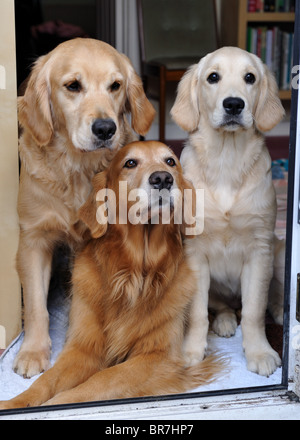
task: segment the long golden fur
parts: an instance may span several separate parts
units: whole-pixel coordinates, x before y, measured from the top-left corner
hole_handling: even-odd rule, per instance
[[[149,220],[145,223],[131,224],[120,224],[119,201],[128,200],[127,213],[134,206],[129,197],[130,191],[140,187],[147,192],[156,186],[151,177],[155,173],[168,179],[168,192],[173,188],[193,190],[191,184],[183,178],[179,161],[168,147],[158,142],[135,142],[121,149],[113,159],[108,169],[93,178],[94,190],[86,203],[80,210],[80,217],[89,227],[94,237],[77,256],[73,273],[73,291],[67,340],[63,350],[54,366],[43,374],[29,389],[10,401],[0,403],[0,408],[12,408],[45,404],[59,404],[182,392],[210,381],[223,370],[222,362],[212,356],[192,367],[185,367],[182,349],[184,331],[188,316],[188,312],[196,286],[196,277],[186,262],[182,236],[184,225],[174,224],[172,215],[170,224]],[[99,191],[113,190],[116,196],[117,206],[115,224],[108,222],[100,225],[96,219],[96,213],[103,205],[100,201]],[[128,193],[119,192],[119,181],[126,182]],[[158,215],[161,208],[153,206],[151,200],[151,215]],[[112,208],[108,200],[108,212]],[[150,204],[146,210],[150,213]]]
[[[208,307],[214,312],[213,330],[220,336],[228,337],[234,334],[237,324],[234,308],[242,306],[242,321],[243,343],[248,369],[259,374],[269,376],[280,364],[280,358],[268,343],[265,333],[265,311],[267,306],[269,285],[273,274],[274,242],[274,231],[276,212],[276,202],[271,173],[271,160],[261,132],[270,130],[281,120],[284,111],[278,96],[278,89],[274,78],[259,58],[240,49],[232,47],[225,47],[207,55],[196,65],[192,66],[180,82],[177,97],[171,112],[176,123],[189,133],[189,139],[181,157],[184,173],[193,183],[195,188],[204,189],[204,232],[187,244],[192,265],[198,274],[198,291],[192,311],[192,325],[185,344],[186,356],[191,365],[203,358],[207,342],[208,318]],[[282,320],[282,295],[277,289],[277,298],[271,301],[271,308],[278,322]],[[276,244],[278,258],[284,258],[284,252]],[[275,268],[285,263],[276,261]]]
[[[131,113],[132,128],[143,136],[148,130],[154,117],[154,110],[144,93],[141,80],[135,72],[128,58],[105,43],[90,39],[75,39],[63,43],[47,55],[39,58],[35,64],[24,95],[19,100],[19,120],[22,127],[20,142],[21,171],[18,210],[20,221],[20,239],[17,257],[17,268],[23,288],[25,311],[25,338],[14,365],[15,371],[23,376],[30,377],[48,368],[51,343],[48,332],[47,298],[53,250],[58,243],[66,243],[74,247],[85,240],[85,227],[78,217],[78,209],[86,200],[91,188],[91,180],[94,174],[104,169],[118,149],[137,138],[126,119],[126,113]]]

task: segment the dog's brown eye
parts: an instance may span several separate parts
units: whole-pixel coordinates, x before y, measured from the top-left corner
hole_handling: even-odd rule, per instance
[[[74,92],[79,92],[81,89],[81,85],[79,81],[76,80],[70,83],[65,84],[65,86],[69,91]]]
[[[216,72],[211,73],[208,77],[207,80],[210,84],[218,83],[220,79],[220,77],[218,73]]]
[[[130,159],[126,161],[124,165],[124,168],[133,168],[137,166],[137,161],[133,160],[134,159]]]
[[[110,87],[111,91],[116,91],[120,88],[121,84],[118,82],[116,81],[112,83]]]
[[[175,160],[171,157],[171,158],[166,159],[166,162],[169,166],[174,167],[176,164]]]
[[[251,73],[247,73],[244,78],[245,82],[248,84],[254,84],[256,80],[255,76],[253,76],[255,75]]]

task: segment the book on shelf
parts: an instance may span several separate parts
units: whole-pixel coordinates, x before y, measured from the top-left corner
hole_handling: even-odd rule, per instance
[[[253,27],[249,26],[247,29],[247,50],[252,53],[256,54],[269,68],[275,75],[278,85],[281,90],[289,90],[291,86],[291,73],[293,58],[293,34],[282,30],[277,26],[271,27],[263,26]]]
[[[248,12],[294,12],[295,10],[295,0],[248,0]]]

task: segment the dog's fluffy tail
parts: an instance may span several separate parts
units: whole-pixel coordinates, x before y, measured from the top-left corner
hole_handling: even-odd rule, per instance
[[[227,373],[229,364],[228,359],[220,355],[215,354],[211,354],[202,361],[192,366],[185,366],[182,361],[169,361],[165,363],[164,368],[157,372],[155,379],[155,386],[152,380],[151,382],[152,388],[152,394],[158,394],[162,395],[184,393],[194,389],[211,383]],[[153,392],[153,384],[156,390],[156,392]],[[149,384],[144,384],[146,389]]]
[[[187,379],[187,383],[188,389],[191,389],[203,386],[209,384],[213,382],[224,375],[228,373],[229,369],[229,359],[223,356],[216,354],[210,354],[201,362],[193,366],[187,367],[185,368]]]

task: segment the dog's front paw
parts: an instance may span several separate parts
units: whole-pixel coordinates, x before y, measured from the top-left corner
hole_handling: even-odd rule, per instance
[[[188,339],[190,340],[185,341],[183,348],[183,353],[185,364],[187,367],[195,365],[203,360],[205,355],[206,345],[208,344],[199,344],[199,341],[193,341],[192,339]]]
[[[47,349],[42,349],[37,351],[31,350],[22,350],[22,348],[16,357],[14,363],[13,368],[16,373],[26,378],[30,378],[47,370],[50,366],[50,347]]]
[[[270,376],[277,368],[281,366],[281,360],[277,352],[270,348],[269,350],[250,353],[250,354],[246,352],[247,366],[248,370],[263,376]]]
[[[237,326],[237,321],[236,317],[234,313],[221,313],[217,315],[212,324],[212,329],[218,336],[227,338],[233,336],[235,333]]]
[[[200,351],[195,350],[193,351],[184,351],[184,356],[185,366],[188,367],[193,366],[197,364],[203,360],[205,354],[205,350],[198,350]]]

